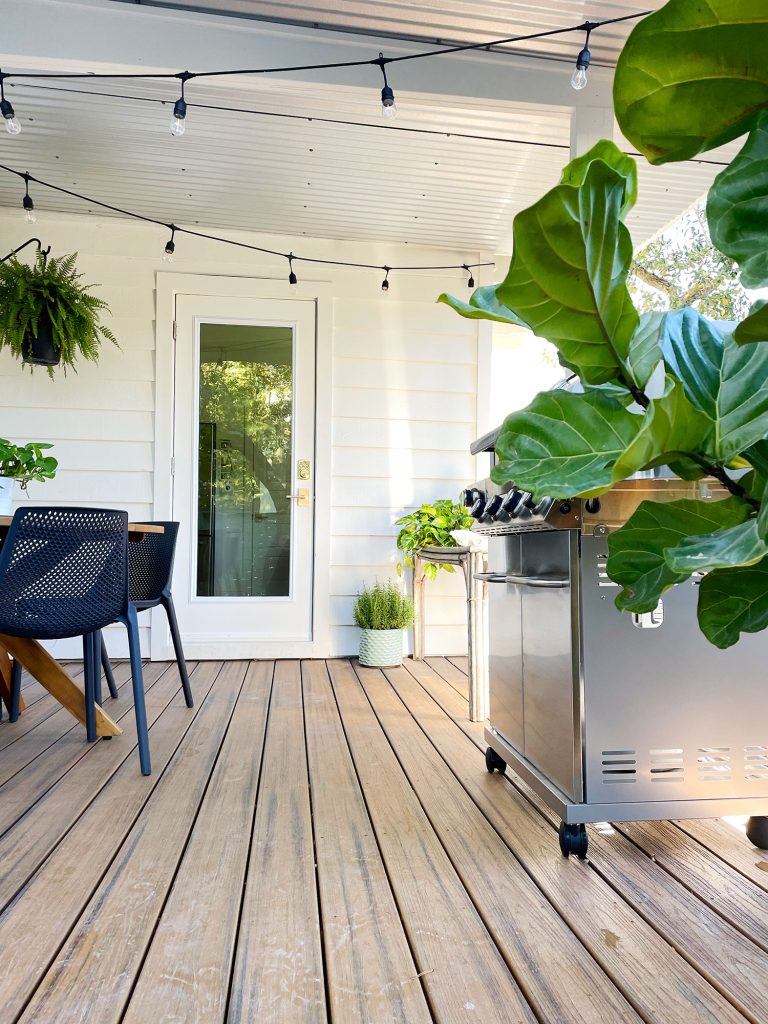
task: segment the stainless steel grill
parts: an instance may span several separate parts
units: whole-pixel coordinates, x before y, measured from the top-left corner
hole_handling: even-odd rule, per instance
[[[626,521],[643,498],[664,501],[687,497],[720,498],[725,492],[714,480],[692,482],[651,476],[626,480],[598,499],[557,501],[484,482],[466,490],[464,498],[478,522],[475,529],[489,537],[489,551],[490,681],[490,726],[486,729],[488,770],[511,766],[562,816],[561,845],[564,853],[586,854],[585,822],[768,814],[768,641],[764,635],[746,636],[732,649],[721,652],[706,641],[695,622],[699,576],[671,588],[653,612],[639,616],[620,612],[613,606],[617,586],[606,576],[607,536]],[[495,432],[476,442],[473,451],[493,451]]]

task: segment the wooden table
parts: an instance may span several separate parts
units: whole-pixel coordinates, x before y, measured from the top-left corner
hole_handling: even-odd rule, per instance
[[[32,675],[81,723],[85,724],[85,699],[83,691],[52,655],[37,640],[0,634],[0,697],[10,710],[11,673],[11,655]],[[96,736],[116,736],[121,734],[121,729],[97,704],[96,709]],[[128,529],[129,541],[138,543],[148,534],[164,533],[163,527],[151,524],[130,523]],[[8,529],[12,521],[11,516],[0,516],[0,536]],[[24,710],[23,697],[19,709]]]

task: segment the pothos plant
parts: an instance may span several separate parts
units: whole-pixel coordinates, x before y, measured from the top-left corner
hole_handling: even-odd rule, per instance
[[[447,295],[439,297],[462,315],[522,325],[556,345],[562,365],[579,376],[584,392],[549,391],[506,419],[497,443],[496,482],[513,481],[524,490],[560,498],[597,496],[636,471],[666,465],[685,480],[714,477],[728,492],[718,500],[643,501],[624,526],[608,537],[608,575],[622,588],[615,602],[622,611],[651,611],[665,590],[702,570],[697,619],[706,637],[721,649],[733,645],[743,632],[758,632],[768,625],[768,304],[757,301],[744,321],[729,326],[706,319],[693,308],[638,314],[626,286],[634,247],[624,222],[638,195],[636,163],[608,140],[566,166],[559,184],[514,220],[514,252],[506,278],[499,284],[476,289],[467,304]],[[672,0],[634,28],[620,57],[614,81],[614,103],[621,131],[653,165],[686,160],[749,133],[740,154],[716,178],[706,202],[709,227],[715,247],[739,264],[746,288],[768,286],[768,4],[755,0]]]
[[[43,453],[54,446],[50,443],[30,442],[20,447],[5,439],[0,438],[0,476],[16,480],[21,488],[25,490],[30,482],[40,482],[54,478],[58,464],[57,459]]]
[[[434,546],[453,547],[458,545],[452,534],[453,530],[468,529],[476,522],[468,513],[465,507],[448,499],[440,499],[432,503],[426,503],[413,512],[397,520],[395,524],[401,527],[397,539],[397,547],[405,553],[404,564],[410,567],[414,566],[414,557],[422,548]],[[455,571],[451,564],[425,562],[423,568],[426,579],[435,579],[440,568],[450,572]],[[402,573],[402,563],[398,563],[398,575]]]

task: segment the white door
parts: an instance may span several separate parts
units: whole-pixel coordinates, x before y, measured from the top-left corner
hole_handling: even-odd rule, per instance
[[[315,303],[310,301],[177,294],[174,384],[173,518],[180,522],[174,577],[174,599],[186,653],[189,658],[228,658],[273,656],[277,645],[312,640],[315,393]]]

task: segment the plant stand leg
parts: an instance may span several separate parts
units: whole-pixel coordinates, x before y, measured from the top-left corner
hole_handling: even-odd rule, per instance
[[[425,629],[424,612],[424,588],[425,584],[422,561],[419,556],[415,554],[413,570],[413,591],[414,609],[413,632],[413,660],[424,660],[424,633]]]
[[[483,553],[471,551],[461,557],[461,564],[464,574],[467,593],[468,617],[468,671],[469,693],[469,717],[471,721],[482,722],[489,717],[489,702],[485,632],[485,592],[486,584],[481,580],[476,579],[476,574],[483,571],[484,559]]]

